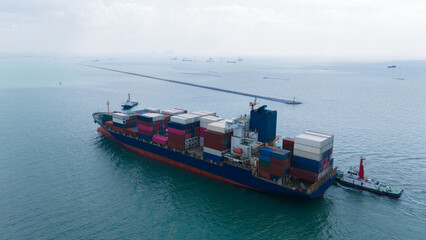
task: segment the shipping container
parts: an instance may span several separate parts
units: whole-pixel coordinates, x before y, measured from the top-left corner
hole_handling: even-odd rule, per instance
[[[320,148],[302,144],[298,143],[295,143],[294,145],[294,149],[300,150],[306,152],[316,154],[321,154],[327,151],[333,147],[333,142],[328,143],[330,144],[325,145],[325,146]]]
[[[295,145],[297,144],[301,144],[317,148],[322,148],[330,144],[331,143],[333,143],[333,139],[332,137],[328,137],[317,135],[310,134],[306,132],[305,133],[295,136]]]
[[[271,153],[271,158],[274,158],[282,160],[289,158],[290,158],[291,154],[291,152],[287,150],[283,149],[274,149]]]
[[[163,145],[167,145],[168,137],[160,135],[156,135],[152,137],[152,141]]]
[[[318,174],[317,174],[303,170],[292,167],[290,169],[290,175],[294,176],[298,178],[306,180],[312,182],[316,182],[318,179]]]
[[[259,176],[266,179],[270,179],[270,173],[259,171]]]
[[[265,161],[261,159],[259,159],[259,165],[262,166],[270,168],[270,161]]]
[[[139,138],[151,141],[152,140],[152,136],[148,136],[140,133],[137,134],[138,138]]]

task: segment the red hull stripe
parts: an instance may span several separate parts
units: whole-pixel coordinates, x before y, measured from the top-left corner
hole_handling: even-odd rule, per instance
[[[221,177],[213,174],[196,168],[170,159],[138,148],[128,145],[119,141],[121,144],[133,151],[144,156],[163,162],[167,163],[174,166],[202,175],[213,179],[231,184],[241,187],[247,188],[259,191],[262,191],[260,190],[243,184]],[[98,132],[102,133],[111,137],[113,137],[111,134],[102,127],[98,127]]]

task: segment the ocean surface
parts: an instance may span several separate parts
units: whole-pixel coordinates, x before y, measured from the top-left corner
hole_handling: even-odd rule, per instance
[[[235,63],[227,63],[227,58],[206,62],[206,58],[196,58],[192,61],[171,60],[167,58],[97,58],[18,56],[1,56],[0,64],[0,239],[426,239],[426,62],[352,63],[318,63],[292,62],[277,58],[246,58]],[[97,111],[106,111],[106,102],[111,101],[111,110],[118,110],[129,92],[139,103],[138,109],[145,107],[167,108],[178,107],[193,111],[202,109],[216,111],[219,116],[231,117],[249,112],[251,98],[85,67],[78,62],[159,77],[255,94],[297,100],[304,104],[294,106],[260,99],[260,103],[278,111],[277,135],[292,137],[306,130],[335,134],[334,153],[335,165],[344,170],[359,163],[360,156],[367,157],[366,174],[404,188],[404,194],[397,200],[334,185],[326,192],[324,199],[304,200],[287,198],[249,190],[213,180],[136,154],[97,132],[91,114]],[[398,65],[394,70],[386,67],[393,64]]]

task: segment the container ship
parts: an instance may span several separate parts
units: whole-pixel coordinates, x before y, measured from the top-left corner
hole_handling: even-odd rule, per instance
[[[251,113],[225,119],[217,116],[215,112],[203,110],[189,112],[183,109],[177,108],[163,110],[152,108],[128,112],[97,112],[92,115],[95,123],[99,124],[98,131],[115,139],[129,149],[149,158],[164,162],[210,178],[238,186],[268,193],[280,195],[304,198],[322,198],[325,192],[335,180],[337,173],[337,168],[333,167],[334,160],[332,156],[334,136],[316,132],[308,131],[291,138],[282,139],[282,145],[278,148],[279,136],[276,136],[277,112],[264,106],[255,109],[251,102]]]

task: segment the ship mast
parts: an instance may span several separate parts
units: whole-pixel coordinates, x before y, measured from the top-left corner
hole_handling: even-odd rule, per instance
[[[365,161],[365,158],[361,157],[360,162],[359,170],[359,174],[358,175],[360,179],[364,179],[364,170],[363,161]]]
[[[109,108],[109,106],[110,104],[108,100],[106,104],[107,104],[107,113],[109,114],[110,113]]]
[[[257,98],[256,96],[254,102],[249,102],[249,106],[251,106],[251,109],[254,110],[254,106],[260,103],[257,103]]]

